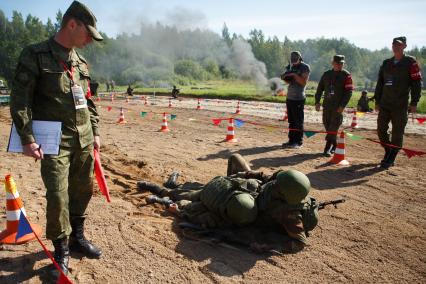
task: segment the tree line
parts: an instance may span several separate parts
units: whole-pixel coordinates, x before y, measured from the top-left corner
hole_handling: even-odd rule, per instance
[[[283,71],[288,62],[291,50],[299,50],[304,60],[311,68],[310,80],[318,81],[324,71],[330,68],[333,55],[342,54],[346,56],[346,67],[352,74],[358,88],[373,88],[381,62],[392,55],[391,50],[387,48],[372,51],[368,49],[358,47],[343,37],[330,39],[321,38],[293,41],[286,37],[281,40],[277,37],[266,37],[261,30],[255,29],[245,38],[235,33],[231,34],[225,23],[220,35],[208,30],[182,30],[159,23],[149,25],[142,25],[139,34],[120,34],[113,39],[102,33],[105,39],[101,44],[96,42],[81,51],[90,63],[92,77],[100,82],[112,79],[119,84],[174,84],[184,85],[204,80],[231,79],[239,78],[249,79],[239,67],[240,62],[231,62],[235,54],[235,41],[243,40],[249,43],[255,58],[266,65],[266,78],[278,77]],[[0,9],[0,76],[10,83],[22,48],[32,43],[40,42],[54,35],[60,27],[62,14],[59,10],[54,20],[49,19],[44,23],[36,17],[28,15],[24,18],[21,13],[14,11],[9,20]],[[423,71],[426,64],[426,47],[416,47],[406,52],[416,57]]]

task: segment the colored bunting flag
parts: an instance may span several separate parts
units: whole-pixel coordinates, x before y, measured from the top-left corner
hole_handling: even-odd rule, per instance
[[[27,219],[22,210],[21,209],[20,216],[18,226],[18,228],[15,241],[16,240],[17,240],[23,236],[33,232],[33,231]]]
[[[422,118],[416,118],[417,121],[421,124],[422,124],[426,121],[426,117]]]
[[[235,119],[235,125],[238,129],[239,128],[243,126],[245,122],[241,120],[237,119]]]
[[[112,107],[108,106],[107,109],[109,111],[113,110],[112,109]]]
[[[266,130],[269,132],[271,132],[275,130],[275,128],[268,126],[266,126]]]
[[[220,119],[212,119],[214,125],[218,126],[218,124],[219,126],[222,120]]]
[[[142,112],[140,113],[141,117],[145,117],[147,114],[147,112]]]
[[[363,139],[363,137],[356,135],[353,134],[349,132],[345,132],[346,136],[352,140],[356,141],[359,140]]]
[[[409,159],[410,158],[416,156],[421,156],[426,154],[426,152],[412,150],[404,148],[402,148],[405,153]]]
[[[94,156],[95,160],[94,165],[94,169],[96,178],[99,188],[102,193],[106,198],[107,202],[110,202],[110,196],[108,187],[106,181],[103,169],[101,165],[100,157],[99,153],[97,149],[94,149]]]
[[[308,138],[309,138],[315,135],[316,133],[312,131],[304,131],[305,136]]]
[[[171,120],[175,120],[177,116],[178,115],[171,114]]]
[[[356,112],[356,116],[360,118],[364,116],[365,114],[365,112]]]

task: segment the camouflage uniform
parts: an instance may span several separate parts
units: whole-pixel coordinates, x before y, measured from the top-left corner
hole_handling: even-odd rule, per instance
[[[411,101],[410,105],[416,106],[421,96],[422,79],[421,72],[415,58],[411,56],[404,55],[402,59],[397,62],[392,58],[384,60],[380,68],[374,98],[377,104],[380,108],[377,121],[378,126],[377,130],[380,141],[384,143],[402,147],[403,141],[403,136],[408,117],[407,113],[408,107],[409,94],[411,90]],[[392,137],[390,141],[388,131],[390,121],[392,124]]]
[[[352,95],[353,85],[351,74],[345,70],[340,71],[328,70],[322,76],[318,85],[315,97],[315,103],[319,104],[323,93],[324,93],[323,108],[323,117],[322,117],[324,126],[327,132],[336,132],[335,134],[326,134],[326,141],[336,145],[336,140],[337,132],[343,120],[343,114],[336,111],[340,107],[345,108]]]
[[[278,198],[274,192],[277,192],[276,181],[276,177],[280,170],[271,175],[266,175],[261,172],[251,171],[249,166],[240,155],[232,155],[228,161],[228,177],[216,177],[207,184],[196,189],[190,189],[183,187],[173,190],[162,188],[160,195],[169,197],[177,203],[180,210],[179,216],[186,218],[192,222],[208,227],[220,227],[233,225],[233,222],[227,217],[225,208],[230,196],[243,192],[247,193],[256,198],[257,216],[252,223],[258,226],[263,226],[278,227],[285,230],[290,238],[299,241],[302,245],[306,244],[306,235],[302,220],[302,213],[298,210],[294,210],[283,200]]]
[[[71,234],[70,216],[82,217],[92,196],[93,154],[93,148],[94,136],[99,136],[98,125],[98,115],[94,104],[90,97],[89,81],[90,77],[86,60],[73,49],[69,50],[58,44],[54,39],[50,39],[44,42],[26,47],[21,53],[13,82],[10,111],[23,145],[35,142],[32,130],[32,120],[62,121],[62,134],[59,155],[46,155],[41,162],[41,175],[47,190],[47,218],[46,237],[53,240],[65,237]],[[76,109],[71,89],[72,82],[69,75],[65,70],[64,63],[70,71],[74,69],[73,76],[74,82],[82,87],[87,100],[87,108]]]

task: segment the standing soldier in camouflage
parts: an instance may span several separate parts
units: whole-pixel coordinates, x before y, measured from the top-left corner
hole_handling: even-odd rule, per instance
[[[379,112],[377,122],[377,128],[378,136],[385,150],[385,154],[380,166],[386,169],[394,165],[395,159],[403,143],[403,136],[408,117],[407,111],[414,113],[416,112],[417,104],[421,96],[422,78],[419,66],[415,58],[404,53],[406,46],[406,37],[398,37],[393,39],[392,46],[394,57],[384,60],[380,68],[374,96],[375,102],[375,107]],[[390,141],[388,131],[390,121],[392,125],[392,137]],[[411,101],[409,105],[409,94],[411,90]]]
[[[315,107],[317,111],[320,111],[320,101],[324,92],[323,109],[323,115],[322,117],[324,126],[327,132],[333,132],[326,135],[326,144],[323,152],[324,156],[329,157],[334,153],[337,145],[336,136],[337,138],[337,132],[343,121],[343,112],[352,95],[353,85],[351,74],[343,68],[345,61],[345,55],[334,55],[332,63],[332,69],[325,72],[320,79],[315,96]]]
[[[289,141],[282,145],[283,148],[297,149],[302,147],[303,141],[304,110],[305,101],[306,99],[305,90],[308,79],[309,79],[310,69],[309,65],[305,64],[299,51],[292,51],[290,58],[290,64],[286,67],[286,71],[281,75],[281,79],[289,84],[287,94],[286,104],[289,126],[290,129],[288,135]]]
[[[46,228],[46,237],[53,242],[55,259],[64,273],[68,274],[69,250],[78,251],[91,258],[99,258],[102,251],[84,237],[84,228],[85,212],[93,192],[93,180],[94,148],[99,150],[100,144],[98,125],[98,115],[90,93],[89,83],[90,79],[86,60],[74,48],[83,48],[94,40],[101,41],[102,37],[96,29],[96,18],[86,6],[74,0],[63,16],[61,27],[57,34],[46,41],[25,47],[20,56],[13,83],[11,99],[11,116],[21,139],[25,155],[41,160],[41,175],[47,191]],[[44,155],[34,137],[32,129],[32,120],[58,121],[62,123],[62,136],[58,155]],[[60,274],[53,268],[52,277],[57,278]]]

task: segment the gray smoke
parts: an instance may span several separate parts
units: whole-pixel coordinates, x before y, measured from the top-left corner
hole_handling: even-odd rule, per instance
[[[241,39],[234,40],[230,48],[222,39],[220,35],[206,28],[207,20],[204,14],[181,8],[176,8],[166,14],[166,18],[162,22],[148,23],[146,19],[134,25],[133,30],[135,30],[135,26],[139,26],[139,32],[131,34],[125,33],[118,35],[109,48],[104,54],[96,54],[97,59],[94,63],[98,77],[107,79],[111,78],[117,81],[129,81],[124,83],[142,81],[146,83],[157,81],[168,81],[175,76],[174,69],[176,61],[184,59],[189,59],[198,63],[202,67],[212,62],[218,66],[223,66],[240,78],[253,80],[258,84],[263,86],[267,85],[265,64],[259,61],[254,57],[250,44]]]

